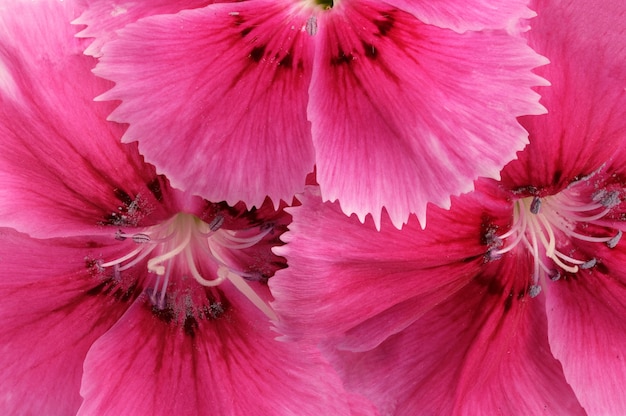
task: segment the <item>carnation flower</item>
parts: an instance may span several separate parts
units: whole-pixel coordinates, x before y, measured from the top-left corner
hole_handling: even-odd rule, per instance
[[[88,25],[81,36],[96,37],[89,52],[101,57],[95,73],[117,84],[99,99],[121,101],[109,119],[130,124],[123,137],[124,142],[138,142],[141,153],[172,181],[173,185],[212,200],[241,201],[256,207],[268,196],[277,204],[303,190],[306,176],[315,167],[324,200],[339,200],[344,213],[355,213],[363,221],[369,212],[378,226],[383,206],[397,228],[414,212],[424,226],[427,202],[448,208],[451,195],[471,190],[477,176],[499,178],[499,171],[527,142],[527,134],[515,117],[544,111],[531,87],[546,83],[530,70],[547,62],[515,35],[520,18],[532,16],[524,1],[432,1],[428,2],[351,0],[330,1],[258,0],[242,2],[156,2],[91,2],[88,11],[75,22]]]
[[[319,340],[343,376],[347,386],[375,401],[382,414],[404,415],[427,414],[560,414],[617,415],[626,413],[626,399],[622,392],[626,377],[626,247],[621,235],[626,229],[626,71],[623,3],[608,1],[595,4],[556,0],[541,0],[536,5],[538,15],[529,34],[530,45],[553,61],[539,72],[553,84],[539,90],[549,115],[523,118],[522,123],[530,132],[530,146],[503,170],[500,183],[490,179],[477,180],[476,191],[453,199],[451,210],[432,209],[424,231],[415,219],[397,231],[387,219],[378,233],[372,220],[363,225],[355,218],[346,218],[336,204],[324,203],[315,187],[302,197],[303,206],[291,209],[294,221],[282,238],[288,243],[274,251],[288,259],[289,268],[278,272],[270,283],[283,332],[287,338],[312,337]]]
[[[177,190],[150,165],[144,163],[135,146],[120,144],[121,126],[104,121],[112,106],[92,102],[92,98],[111,85],[90,73],[96,60],[81,55],[85,42],[74,37],[77,28],[69,23],[76,15],[74,2],[49,1],[30,2],[4,1],[0,18],[0,135],[3,147],[0,157],[0,294],[3,298],[0,315],[3,336],[0,342],[0,413],[54,415],[89,414],[220,415],[348,414],[349,399],[335,373],[312,346],[277,342],[269,321],[276,316],[267,303],[271,299],[266,282],[285,263],[271,252],[290,217],[269,202],[252,211],[209,201]]]

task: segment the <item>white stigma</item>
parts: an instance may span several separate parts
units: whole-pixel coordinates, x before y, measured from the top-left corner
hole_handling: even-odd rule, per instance
[[[541,290],[540,282],[542,276],[547,276],[552,280],[558,280],[561,276],[561,271],[576,273],[580,270],[589,269],[597,264],[597,258],[581,258],[574,253],[574,249],[569,244],[570,252],[565,254],[561,248],[564,242],[575,240],[606,244],[611,249],[617,245],[622,235],[622,231],[613,229],[597,222],[607,216],[613,207],[620,202],[618,193],[602,191],[592,195],[589,201],[581,202],[581,195],[570,188],[557,194],[543,198],[529,197],[515,201],[513,224],[507,232],[498,236],[491,236],[490,247],[487,254],[488,260],[497,260],[520,244],[526,248],[533,258],[532,284],[528,290],[531,297],[537,296]],[[599,226],[594,229],[610,233],[610,235],[590,235],[582,232],[594,223]]]
[[[220,228],[223,223],[223,217],[217,216],[210,225],[191,214],[179,213],[163,223],[149,227],[135,234],[117,233],[115,238],[120,240],[131,239],[137,246],[134,250],[115,260],[100,264],[104,268],[112,267],[116,276],[148,259],[146,263],[148,271],[156,276],[155,287],[150,299],[156,306],[163,308],[165,304],[165,293],[172,277],[172,270],[186,270],[185,275],[191,275],[199,285],[210,287],[217,286],[228,280],[258,308],[271,319],[276,319],[275,313],[265,301],[253,290],[243,277],[255,277],[251,274],[236,270],[229,258],[230,251],[252,247],[263,239],[272,229],[271,227],[240,231],[224,230]],[[204,269],[214,269],[217,265],[215,278],[208,278],[199,271],[198,262],[202,264],[209,263]]]

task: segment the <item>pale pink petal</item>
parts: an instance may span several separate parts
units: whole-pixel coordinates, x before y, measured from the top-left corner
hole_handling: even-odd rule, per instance
[[[346,387],[371,398],[379,407],[381,414],[387,414],[412,416],[417,414],[492,415],[554,414],[581,415],[585,414],[563,376],[560,364],[551,356],[546,335],[546,324],[541,301],[508,293],[511,287],[496,287],[487,279],[481,281],[477,279],[423,316],[404,331],[391,337],[374,350],[362,353],[335,352],[333,361],[346,381]]]
[[[626,354],[626,277],[624,273],[626,262],[626,253],[622,250],[610,250],[604,247],[603,252],[594,252],[604,262],[592,272],[580,271],[576,279],[571,279],[546,286],[546,300],[550,345],[555,357],[561,361],[566,378],[589,415],[615,415],[626,414],[626,396],[622,393],[626,380]]]
[[[217,1],[209,0],[149,0],[112,2],[108,0],[90,0],[86,11],[79,17],[72,22],[77,25],[86,25],[87,27],[77,34],[78,37],[89,38],[95,38],[85,50],[85,54],[97,57],[102,55],[101,48],[107,42],[117,38],[116,31],[142,18],[154,15],[176,13],[182,10],[203,7]]]
[[[4,415],[74,415],[81,403],[79,392],[84,359],[91,344],[114,324],[127,308],[125,298],[132,298],[132,293],[116,292],[114,288],[93,275],[87,263],[88,257],[114,253],[111,248],[97,241],[91,241],[86,238],[74,239],[36,240],[7,229],[0,229],[0,297],[2,301],[0,305],[0,372],[2,379],[0,386],[0,412]],[[113,291],[110,296],[97,295],[108,288]]]
[[[225,315],[212,319],[185,318],[185,325],[180,327],[168,321],[166,317],[154,312],[149,302],[140,298],[120,321],[104,336],[96,342],[87,357],[81,393],[85,400],[78,415],[106,414],[203,415],[207,414],[252,416],[259,415],[348,415],[348,401],[337,375],[315,350],[302,345],[277,342],[267,320],[259,319],[259,311],[231,303]]]
[[[110,87],[110,83],[97,78],[90,71],[96,61],[82,55],[82,41],[74,38],[75,28],[69,22],[73,16],[69,2],[45,1],[41,2],[10,2],[0,15],[0,119],[0,136],[3,142],[0,163],[0,225],[13,227],[39,237],[91,234],[98,227],[128,217],[129,204],[136,204],[132,222],[140,222],[139,208],[153,211],[158,219],[160,214],[153,193],[156,175],[154,168],[144,164],[135,147],[119,144],[122,128],[104,120],[113,107],[109,104],[93,103],[93,97]]]
[[[413,14],[420,20],[425,23],[462,32],[469,30],[496,29],[503,29],[515,26],[520,18],[529,18],[535,15],[531,10],[527,8],[528,0],[451,0],[423,1],[401,0],[385,0],[385,2],[402,10]]]
[[[597,170],[604,164],[612,164],[623,173],[625,168],[624,136],[626,129],[626,37],[624,33],[624,19],[626,15],[626,2],[607,0],[597,2],[554,0],[538,0],[535,6],[539,16],[531,21],[532,29],[527,35],[531,46],[549,59],[551,63],[535,71],[551,82],[552,86],[537,88],[549,113],[538,117],[523,117],[520,122],[530,131],[530,144],[524,152],[503,171],[503,182],[510,187],[531,184],[537,188],[547,187],[559,190],[566,186],[575,178],[587,175]]]
[[[277,206],[280,199],[290,201],[294,193],[303,189],[306,175],[314,166],[314,157],[306,111],[307,93],[313,51],[310,36],[304,29],[310,13],[307,5],[296,2],[261,1],[224,4],[214,4],[205,8],[147,18],[120,31],[118,40],[107,44],[96,73],[117,83],[102,99],[123,101],[109,119],[131,124],[122,139],[127,142],[138,141],[140,151],[168,177],[174,186],[216,201],[225,200],[232,205],[240,200],[257,207],[268,194]]]
[[[289,267],[276,273],[269,282],[275,301],[273,305],[280,318],[279,329],[289,337],[336,338],[340,347],[355,350],[371,348],[390,335],[403,329],[426,311],[466,284],[472,277],[480,272],[487,247],[481,240],[486,214],[501,217],[510,211],[510,205],[497,199],[498,189],[486,190],[483,201],[465,197],[459,200],[452,212],[434,208],[427,230],[422,230],[415,219],[405,226],[402,231],[395,229],[389,221],[384,221],[379,233],[369,219],[362,225],[354,216],[350,218],[344,216],[337,204],[323,203],[314,187],[302,196],[302,206],[290,209],[293,219],[288,232],[281,237],[287,244],[273,251],[287,258]]]
[[[449,208],[450,196],[471,190],[477,176],[499,178],[499,172],[527,142],[527,132],[517,123],[516,116],[543,113],[543,108],[538,103],[538,95],[529,88],[542,82],[530,69],[546,62],[526,46],[524,41],[500,31],[458,33],[424,24],[411,15],[379,2],[360,0],[339,3],[328,13],[319,14],[318,48],[316,56],[311,87],[309,111],[316,154],[317,176],[324,200],[339,200],[345,214],[356,213],[361,220],[370,212],[378,227],[383,206],[397,228],[407,221],[410,213],[416,213],[421,224],[425,225],[427,202]]]

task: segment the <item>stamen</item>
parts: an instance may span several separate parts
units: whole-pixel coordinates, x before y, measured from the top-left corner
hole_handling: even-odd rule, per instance
[[[247,273],[238,271],[230,251],[249,248],[257,244],[272,231],[273,227],[257,227],[246,230],[236,231],[221,229],[225,219],[218,215],[208,224],[189,214],[180,213],[160,224],[146,228],[136,233],[116,232],[115,239],[122,241],[129,239],[137,246],[125,255],[117,259],[99,264],[101,268],[112,268],[114,275],[120,279],[122,272],[145,262],[148,271],[155,276],[154,285],[149,298],[157,308],[164,309],[166,302],[166,292],[173,274],[172,270],[187,273],[200,285],[206,287],[215,287],[228,280],[270,319],[276,319],[276,315],[268,304],[249,286],[244,277],[250,277],[249,281],[260,280]],[[200,265],[203,271],[217,270],[217,275],[213,278],[206,278],[200,270]]]
[[[570,187],[556,195],[540,198],[536,196],[518,200],[514,203],[513,223],[509,230],[498,236],[494,236],[488,240],[490,246],[487,252],[487,260],[496,261],[522,243],[533,257],[533,270],[528,292],[531,297],[537,296],[541,290],[540,282],[543,276],[555,281],[562,277],[562,272],[575,273],[595,267],[599,261],[595,258],[578,258],[574,255],[567,255],[560,251],[559,245],[571,241],[577,240],[594,243],[605,243],[610,249],[615,248],[621,239],[622,230],[612,231],[610,236],[583,234],[583,230],[611,230],[606,225],[606,221],[597,223],[606,217],[620,202],[619,193],[615,191],[598,191],[590,197],[586,194],[577,192],[576,187]],[[588,227],[584,225],[593,223],[594,227]]]

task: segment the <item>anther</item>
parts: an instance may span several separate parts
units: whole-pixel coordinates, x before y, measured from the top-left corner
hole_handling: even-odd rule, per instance
[[[585,262],[580,265],[580,269],[589,269],[593,267],[597,264],[597,260],[594,258],[592,258],[592,259]]]
[[[532,201],[530,205],[530,212],[533,214],[538,214],[540,210],[541,206],[541,200],[540,198],[535,196]]]
[[[225,221],[224,217],[220,215],[216,215],[209,225],[209,229],[212,231],[216,231],[220,228],[221,228]]]
[[[607,241],[606,240],[606,245],[611,249],[615,248],[619,242],[622,236],[622,231],[620,230],[618,230],[617,234],[613,237]]]
[[[149,235],[142,233],[136,233],[138,234],[134,234],[132,237],[133,242],[140,244],[147,243],[151,241],[151,239]]]
[[[541,290],[541,286],[537,285],[531,285],[528,290],[529,295],[532,299],[533,298],[539,295],[542,289]]]

